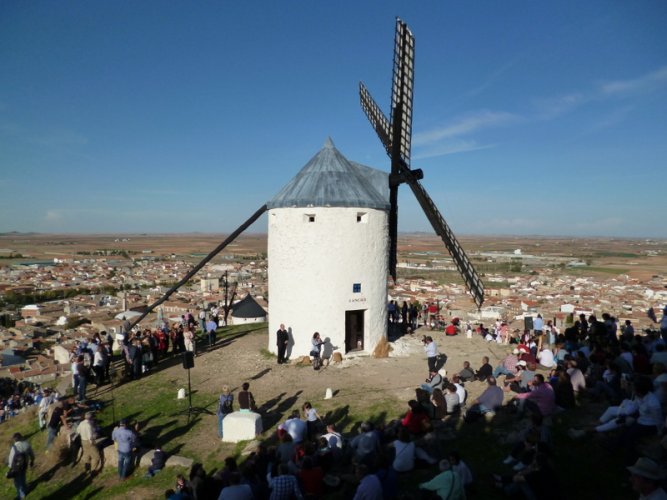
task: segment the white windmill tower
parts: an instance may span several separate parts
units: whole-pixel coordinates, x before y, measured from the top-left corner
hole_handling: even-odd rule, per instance
[[[389,198],[387,173],[349,161],[342,155],[328,138],[323,147],[283,189],[268,204],[269,350],[276,353],[276,332],[282,322],[291,332],[292,356],[306,355],[311,349],[311,337],[317,330],[323,339],[330,338],[330,347],[345,352],[358,349],[370,351],[387,332],[388,218]]]
[[[290,355],[308,354],[312,333],[318,330],[323,338],[329,337],[331,345],[345,352],[355,349],[370,351],[387,332],[386,289],[388,274],[396,281],[397,251],[398,190],[400,184],[408,184],[433,228],[443,241],[478,308],[484,301],[483,283],[449,226],[422,184],[423,171],[410,167],[414,65],[414,37],[405,23],[397,18],[390,117],[386,117],[364,85],[360,85],[361,105],[391,159],[390,174],[348,161],[336,149],[330,141],[272,201],[262,206],[140,316],[132,322],[133,326],[164,302],[269,209],[269,351],[276,352],[275,334],[281,322],[292,329],[293,346]]]

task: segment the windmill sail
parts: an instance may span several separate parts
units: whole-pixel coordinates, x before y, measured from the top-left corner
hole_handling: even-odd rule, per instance
[[[483,284],[472,264],[450,228],[440,213],[435,204],[421,184],[417,181],[407,181],[435,231],[441,238],[445,244],[468,288],[478,308],[480,308],[484,300],[484,291]]]
[[[391,173],[389,179],[390,198],[389,229],[390,250],[389,261],[390,274],[396,281],[397,243],[397,187],[404,182],[408,183],[432,226],[445,244],[477,306],[481,307],[484,300],[484,291],[483,284],[468,257],[434,203],[419,181],[423,175],[420,169],[410,169],[414,67],[414,37],[405,23],[397,18],[395,39],[390,120],[387,119],[363,83],[360,83],[360,100],[362,108],[369,120],[391,160]]]
[[[151,312],[157,307],[169,299],[170,296],[186,283],[211,260],[227,246],[231,243],[244,231],[258,219],[268,209],[266,204],[261,207],[248,219],[231,234],[219,245],[194,267],[175,285],[171,288],[159,299],[152,304],[139,316],[135,320],[131,322],[131,328],[139,323]]]

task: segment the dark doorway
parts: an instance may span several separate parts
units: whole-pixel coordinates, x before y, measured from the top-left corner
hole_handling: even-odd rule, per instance
[[[364,310],[345,311],[345,352],[347,352],[364,349]]]

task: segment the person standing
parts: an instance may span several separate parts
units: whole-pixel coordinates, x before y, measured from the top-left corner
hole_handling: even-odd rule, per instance
[[[94,416],[93,412],[87,412],[84,419],[77,428],[77,432],[80,438],[83,452],[82,459],[86,472],[90,472],[94,474],[98,473],[102,462],[100,451],[96,444],[97,434],[97,427],[94,421]]]
[[[231,393],[228,385],[223,385],[222,389],[222,393],[219,399],[219,403],[217,412],[218,420],[218,434],[221,439],[223,436],[223,421],[226,416],[234,411],[233,406],[234,397]]]
[[[214,321],[213,316],[209,316],[209,318],[205,325],[206,330],[208,335],[209,348],[213,347],[216,341],[216,332],[218,325],[216,321]]]
[[[27,496],[27,492],[26,473],[28,466],[33,467],[35,458],[34,453],[28,441],[24,439],[20,433],[16,433],[12,436],[14,442],[10,450],[8,459],[9,471],[6,473],[8,478],[13,478],[15,487],[17,492],[17,498],[22,499]]]
[[[538,314],[536,318],[533,321],[533,329],[535,337],[537,337],[538,346],[538,351],[541,350],[542,344],[543,342],[544,324],[541,314]]]
[[[427,357],[429,373],[433,372],[437,372],[436,368],[437,354],[437,344],[433,340],[431,336],[425,336],[423,339],[424,347]]]
[[[310,356],[313,357],[313,366],[315,370],[319,370],[321,365],[321,357],[320,353],[323,342],[318,332],[314,332],[311,342],[312,345],[310,353]]]
[[[119,426],[115,428],[112,434],[112,440],[116,443],[118,452],[118,468],[119,478],[122,480],[126,479],[132,462],[132,451],[134,447],[136,439],[135,434],[127,426],[127,421],[123,419],[119,422]]]
[[[55,395],[51,389],[48,388],[44,390],[44,395],[42,399],[39,404],[38,411],[38,418],[40,430],[45,430],[47,423],[46,418],[48,411],[49,407],[55,400]]]
[[[206,333],[207,332],[205,322],[206,324],[206,312],[204,309],[200,309],[199,314],[198,312],[199,323],[202,334]]]
[[[184,332],[184,342],[185,350],[192,352],[194,356],[196,356],[195,345],[195,335],[194,328],[187,328]]]
[[[289,340],[289,335],[286,329],[284,324],[280,324],[280,328],[277,332],[277,344],[278,358],[277,360],[278,364],[283,364],[287,361],[285,356],[287,347]]]
[[[74,396],[68,397],[60,397],[56,403],[55,402],[50,417],[47,417],[47,429],[48,433],[47,437],[46,450],[48,451],[59,432],[61,425],[65,426],[68,430],[70,427],[67,421],[67,417],[71,410],[71,405],[73,404]]]

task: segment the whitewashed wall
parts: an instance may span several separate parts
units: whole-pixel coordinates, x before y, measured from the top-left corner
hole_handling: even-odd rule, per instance
[[[269,351],[276,353],[276,332],[282,322],[291,331],[293,342],[288,353],[291,357],[309,354],[312,335],[317,330],[323,339],[329,337],[333,346],[345,353],[345,311],[364,309],[364,349],[370,353],[381,338],[386,337],[387,325],[386,305],[388,268],[387,211],[363,208],[315,207],[311,208],[277,208],[269,211],[268,222],[269,331]],[[361,283],[361,293],[353,293],[353,283]],[[363,222],[357,222],[357,214],[363,214]],[[308,223],[308,217],[313,215],[316,221]]]

